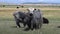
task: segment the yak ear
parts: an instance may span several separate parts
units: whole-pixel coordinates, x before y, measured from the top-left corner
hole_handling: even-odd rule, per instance
[[[36,8],[32,11],[35,12],[33,11],[38,10]]]
[[[40,9],[37,10],[40,11]]]
[[[28,8],[27,11],[30,11]]]
[[[33,9],[36,10],[36,9],[37,8]]]

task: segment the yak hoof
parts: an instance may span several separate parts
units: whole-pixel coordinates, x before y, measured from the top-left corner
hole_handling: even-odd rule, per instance
[[[31,28],[31,30],[34,30],[34,28]]]
[[[22,28],[20,26],[16,26],[18,28]]]
[[[28,28],[24,29],[24,31],[29,31],[30,29],[31,28]]]

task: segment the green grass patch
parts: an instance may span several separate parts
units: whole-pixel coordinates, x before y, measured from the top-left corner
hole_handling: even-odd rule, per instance
[[[10,11],[4,12],[5,11],[1,12],[0,13],[0,34],[60,34],[60,28],[56,28],[59,26],[60,26],[60,10],[42,10],[43,16],[47,18],[49,20],[49,24],[47,25],[48,24],[43,24],[42,28],[38,30],[30,31],[32,30],[28,31],[23,31],[24,28],[15,28],[12,26],[16,26],[12,13],[14,12],[8,12]],[[22,27],[23,27],[23,26],[22,25]]]

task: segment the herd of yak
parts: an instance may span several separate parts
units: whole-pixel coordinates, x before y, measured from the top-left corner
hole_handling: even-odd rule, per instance
[[[48,24],[49,22],[49,20],[47,18],[43,17],[41,12],[40,9],[37,9],[33,8],[35,9],[29,8],[26,10],[29,12],[25,13],[21,11],[17,11],[13,13],[14,18],[16,22],[16,25],[20,28],[21,27],[20,24],[21,22],[24,26],[25,27],[27,28],[23,29],[26,31],[28,30],[39,29],[42,27],[42,24]],[[18,8],[18,7],[17,6],[17,8]],[[26,26],[27,26],[28,27],[26,27]]]

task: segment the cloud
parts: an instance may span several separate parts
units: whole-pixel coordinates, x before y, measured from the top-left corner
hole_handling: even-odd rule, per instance
[[[0,2],[10,3],[14,3],[18,4],[26,2],[47,2],[50,3],[48,2],[53,3],[60,3],[60,0],[0,0]]]
[[[19,0],[23,2],[24,1],[26,0]]]
[[[40,2],[45,1],[43,0],[37,0]]]

